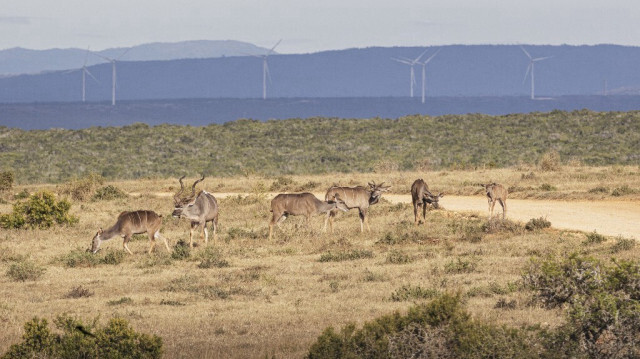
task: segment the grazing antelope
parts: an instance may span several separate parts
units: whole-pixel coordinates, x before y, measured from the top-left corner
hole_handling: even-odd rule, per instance
[[[101,227],[92,240],[91,253],[97,253],[102,242],[113,238],[117,236],[123,237],[123,247],[129,254],[133,254],[130,250],[127,245],[133,234],[147,233],[150,241],[149,255],[155,247],[155,239],[158,238],[162,239],[168,251],[170,251],[166,238],[162,236],[159,232],[162,222],[161,216],[153,211],[145,210],[137,210],[139,211],[123,212],[118,216],[117,221],[113,226],[103,231]]]
[[[201,179],[195,181],[192,186],[190,195],[182,198],[180,196],[184,190],[184,185],[182,181],[185,176],[181,177],[179,180],[181,187],[180,191],[174,195],[174,203],[175,207],[172,216],[178,218],[185,218],[190,220],[190,229],[189,244],[192,249],[193,246],[193,231],[199,226],[201,226],[205,244],[208,244],[208,232],[206,226],[207,222],[211,222],[213,229],[213,240],[215,245],[217,233],[219,207],[216,199],[212,194],[205,191],[200,191],[196,197],[195,188],[198,183],[204,180],[204,174]]]
[[[347,212],[348,208],[337,194],[333,200],[321,201],[312,194],[308,193],[282,194],[278,194],[271,202],[271,206],[272,218],[269,224],[269,241],[272,237],[272,233],[274,224],[278,225],[290,215],[295,216],[303,214],[307,219],[308,224],[311,216],[337,209]]]
[[[502,207],[503,211],[502,218],[504,219],[506,214],[507,208],[506,203],[508,191],[501,185],[496,183],[491,183],[485,185],[486,194],[488,199],[489,211],[489,219],[492,219],[494,207],[496,202],[499,202]]]
[[[422,207],[423,211],[422,216],[426,222],[426,218],[427,204],[431,204],[435,209],[439,208],[439,199],[445,195],[442,192],[437,195],[433,195],[430,191],[426,183],[423,179],[418,179],[413,182],[411,187],[411,191],[414,214],[414,222],[417,226],[419,223],[418,207]]]
[[[328,189],[325,196],[325,201],[333,200],[338,194],[345,203],[348,209],[358,208],[361,227],[361,232],[364,232],[364,224],[366,223],[367,228],[370,232],[369,224],[366,216],[369,206],[378,203],[379,200],[383,192],[387,192],[392,186],[383,186],[384,182],[377,185],[374,183],[368,183],[369,187],[358,186],[356,187],[345,187],[333,186]],[[333,233],[333,219],[337,213],[336,209],[327,213],[324,225],[324,231],[329,223],[331,231]]]

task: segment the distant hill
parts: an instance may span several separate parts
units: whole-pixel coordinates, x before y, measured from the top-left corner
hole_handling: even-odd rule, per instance
[[[108,49],[94,52],[103,56],[124,61],[139,61],[168,60],[192,58],[212,58],[230,56],[243,56],[249,54],[257,55],[266,53],[269,49],[262,48],[249,43],[237,41],[217,41],[201,40],[199,41],[187,41],[171,43],[152,43],[129,47]],[[65,49],[33,50],[21,48],[0,50],[0,75],[32,74],[47,71],[65,70],[81,68],[86,58],[88,66],[106,62],[99,57],[94,55],[87,56],[87,49],[79,49],[75,48]]]
[[[392,57],[416,58],[425,49],[419,47],[375,47],[293,55],[272,55],[268,60],[271,80],[268,84],[268,98],[409,97],[409,66],[393,61]],[[250,56],[227,56],[216,58],[186,59],[163,61],[118,61],[117,66],[117,100],[185,99],[190,98],[260,98],[262,94],[262,59]],[[535,63],[535,94],[540,97],[553,97],[569,95],[597,95],[601,93],[635,95],[640,94],[640,47],[610,45],[582,46],[524,46],[533,57],[554,56],[547,60]],[[530,89],[529,78],[523,79],[529,60],[518,45],[452,45],[430,48],[425,57],[440,49],[439,54],[426,66],[427,97],[460,96],[528,96]],[[78,102],[81,98],[81,72],[59,71],[35,75],[21,75],[0,79],[0,103],[33,102]],[[109,101],[111,97],[111,64],[102,63],[88,68],[99,81],[87,80],[87,101]],[[417,82],[414,89],[416,100],[421,96],[421,66],[415,66]]]

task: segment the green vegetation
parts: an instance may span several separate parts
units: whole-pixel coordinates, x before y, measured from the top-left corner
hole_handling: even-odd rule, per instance
[[[353,119],[317,118],[266,121],[240,120],[220,125],[214,124],[203,127],[164,125],[150,127],[144,124],[116,127],[69,130],[25,131],[0,127],[0,135],[3,139],[3,150],[0,154],[1,170],[12,170],[18,183],[50,182],[57,183],[95,173],[107,179],[133,179],[147,177],[176,177],[185,172],[222,176],[254,174],[270,175],[307,174],[423,169],[426,160],[430,169],[444,168],[507,167],[521,163],[538,164],[545,171],[557,170],[561,160],[574,159],[586,165],[639,164],[637,144],[640,140],[640,112],[611,112],[601,113],[581,110],[571,112],[555,111],[548,113],[539,113],[492,116],[478,114],[437,116],[408,116],[392,120],[376,118],[360,120]],[[285,176],[277,184],[278,189],[290,186]],[[414,158],[418,152],[423,158]]]
[[[1,359],[34,358],[159,358],[163,355],[163,343],[160,337],[137,332],[131,327],[126,319],[118,318],[111,318],[105,327],[98,327],[95,322],[89,325],[84,325],[80,320],[63,315],[55,319],[54,323],[60,334],[53,333],[50,329],[46,319],[35,318],[24,324],[23,343],[12,345],[6,353],[2,355]]]
[[[65,200],[57,201],[53,193],[46,191],[40,191],[30,196],[26,202],[16,202],[13,206],[13,212],[10,214],[4,214],[0,215],[0,227],[5,229],[16,228],[25,228],[23,227],[45,229],[50,227],[55,224],[63,225],[64,224],[74,224],[79,220],[75,217],[68,214],[71,203]]]
[[[6,274],[10,278],[15,281],[34,281],[38,279],[46,272],[45,268],[29,260],[22,260],[15,263],[11,264]]]

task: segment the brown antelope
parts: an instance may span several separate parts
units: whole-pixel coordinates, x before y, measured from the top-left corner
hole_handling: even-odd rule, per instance
[[[150,240],[149,254],[152,252],[155,246],[155,239],[158,238],[162,239],[168,251],[170,251],[167,241],[159,232],[162,222],[161,215],[149,210],[137,210],[139,211],[123,212],[118,216],[117,221],[113,226],[103,231],[101,227],[92,240],[91,253],[97,253],[102,242],[113,238],[117,236],[123,237],[123,247],[129,254],[133,254],[130,250],[127,245],[133,234],[147,233]]]
[[[488,199],[489,211],[489,219],[492,219],[494,207],[496,202],[499,202],[502,207],[503,211],[502,218],[504,219],[506,214],[507,208],[506,203],[508,191],[501,185],[496,183],[490,183],[485,185],[486,194]]]
[[[418,179],[413,182],[411,187],[411,191],[414,214],[414,222],[417,226],[419,223],[418,207],[422,206],[422,217],[425,222],[426,218],[427,205],[430,204],[435,208],[439,208],[439,199],[445,195],[442,192],[437,195],[433,195],[430,191],[426,183],[423,179]]]
[[[269,241],[272,237],[272,233],[274,224],[278,225],[290,215],[294,216],[301,215],[305,216],[308,224],[312,215],[323,213],[333,210],[338,209],[346,212],[348,209],[345,204],[337,194],[334,199],[326,201],[321,201],[312,194],[308,193],[278,194],[271,202],[271,206],[272,218],[269,225]]]
[[[364,232],[364,226],[366,222],[367,230],[371,230],[366,216],[369,206],[378,203],[379,200],[383,192],[387,192],[392,186],[383,186],[384,182],[377,185],[374,183],[368,183],[369,187],[358,186],[356,187],[345,187],[333,186],[328,189],[325,196],[325,201],[333,200],[338,194],[345,203],[348,209],[358,208],[361,227],[361,232]],[[336,209],[327,213],[324,225],[324,229],[325,231],[328,222],[332,233],[333,231],[333,220],[337,213]]]
[[[217,234],[219,207],[216,199],[212,194],[205,191],[200,191],[196,197],[195,188],[198,183],[204,180],[204,174],[201,179],[195,181],[192,186],[190,195],[182,198],[180,196],[184,190],[184,185],[182,181],[185,176],[181,177],[179,180],[181,187],[180,191],[174,195],[174,203],[175,207],[172,216],[178,218],[185,218],[190,220],[190,229],[189,244],[192,249],[193,246],[193,232],[199,226],[201,226],[205,244],[208,244],[208,232],[206,226],[207,222],[211,222],[213,229],[213,240],[215,244]]]

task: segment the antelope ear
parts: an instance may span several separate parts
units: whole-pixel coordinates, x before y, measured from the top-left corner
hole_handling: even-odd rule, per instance
[[[442,196],[443,198],[445,194],[446,193],[442,192],[438,194],[438,197],[442,198]]]
[[[100,227],[98,231],[98,234],[102,234],[103,233],[103,229]]]

